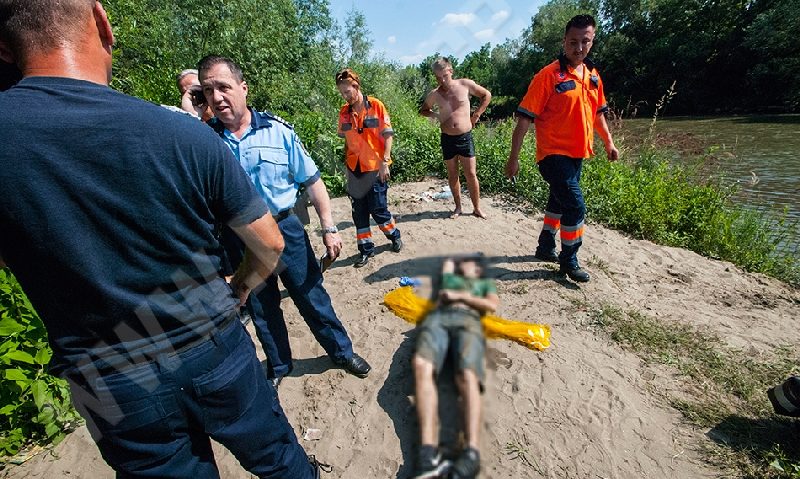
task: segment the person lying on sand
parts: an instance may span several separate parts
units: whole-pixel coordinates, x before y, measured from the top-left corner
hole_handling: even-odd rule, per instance
[[[418,455],[418,479],[440,477],[449,471],[451,478],[463,479],[476,477],[480,469],[479,440],[482,383],[484,375],[485,338],[481,324],[481,315],[495,311],[499,303],[495,281],[483,278],[484,268],[482,254],[457,259],[449,258],[443,262],[437,305],[418,326],[416,351],[412,361],[415,377],[416,401],[420,432],[420,449]],[[444,364],[448,351],[452,355],[456,371],[456,382],[463,404],[466,446],[454,463],[444,461],[438,448],[437,414],[438,408],[437,388],[433,380]]]

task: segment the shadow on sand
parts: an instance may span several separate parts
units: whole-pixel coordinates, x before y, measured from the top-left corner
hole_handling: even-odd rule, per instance
[[[800,443],[797,439],[800,435],[800,424],[799,420],[774,416],[755,418],[751,418],[735,415],[731,415],[709,430],[706,435],[716,443],[738,452],[744,452],[751,456],[756,463],[762,463],[765,455],[779,447],[784,457],[791,462],[800,463]]]
[[[397,472],[396,479],[407,479],[413,477],[416,465],[416,455],[419,443],[418,437],[419,433],[414,402],[414,376],[411,361],[415,349],[416,337],[415,329],[404,333],[404,339],[393,356],[387,377],[377,396],[378,403],[391,419],[400,444],[403,462]],[[437,378],[439,425],[440,423],[440,443],[444,449],[455,451],[460,449],[460,432],[462,428],[461,407],[454,379],[454,368],[449,358]]]

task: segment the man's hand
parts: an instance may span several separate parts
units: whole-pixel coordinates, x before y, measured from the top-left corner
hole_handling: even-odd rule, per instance
[[[378,176],[381,182],[385,182],[389,179],[390,175],[390,171],[388,162],[384,161],[381,165],[379,169]]]
[[[201,117],[207,106],[206,102],[198,103],[195,94],[202,98],[202,88],[198,85],[193,85],[185,91],[181,98],[181,109],[189,113],[195,114],[196,116]]]
[[[612,141],[607,144],[606,145],[606,151],[608,160],[612,162],[618,160],[619,156],[619,152],[615,145],[614,145],[613,141]]]
[[[475,127],[480,118],[480,115],[476,113],[472,115],[470,119],[473,128]]]
[[[325,233],[323,237],[323,242],[326,248],[327,254],[332,261],[337,259],[341,251],[343,244],[340,235],[337,233]]]
[[[230,277],[229,283],[233,292],[235,297],[237,297],[239,301],[238,308],[242,308],[245,304],[248,297],[251,291],[251,288],[247,286],[244,282],[239,280],[234,277]]]
[[[519,160],[515,158],[509,157],[506,164],[505,169],[505,173],[506,177],[510,178],[514,177],[518,174],[519,170]]]

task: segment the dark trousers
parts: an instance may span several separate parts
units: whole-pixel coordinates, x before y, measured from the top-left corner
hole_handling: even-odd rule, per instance
[[[541,160],[538,164],[539,172],[550,188],[545,214],[544,225],[539,237],[537,251],[543,253],[555,250],[556,244],[556,234],[560,228],[561,250],[559,257],[559,262],[565,269],[574,269],[579,267],[577,253],[582,243],[585,213],[585,203],[579,183],[581,174],[583,160],[560,155],[550,155]]]
[[[92,377],[68,378],[74,404],[84,418],[103,457],[115,470],[118,478],[220,478],[210,443],[210,437],[227,447],[247,470],[261,478],[312,478],[315,474],[280,406],[276,392],[266,378],[250,338],[238,320],[234,320],[220,330],[215,331],[209,339],[185,351],[171,354],[150,354],[155,360],[110,373]]]
[[[358,249],[361,254],[372,254],[374,250],[370,225],[370,215],[375,221],[381,230],[388,239],[393,240],[401,237],[400,231],[396,227],[392,214],[388,211],[387,195],[388,183],[376,180],[371,190],[362,198],[351,197],[352,216],[356,231]]]
[[[330,297],[323,285],[323,279],[319,264],[304,228],[297,216],[291,215],[278,222],[285,246],[275,273],[268,278],[263,286],[250,296],[247,306],[253,320],[257,336],[270,362],[271,376],[279,377],[288,374],[292,368],[292,356],[288,333],[280,304],[281,296],[278,281],[278,276],[298,310],[318,342],[334,361],[350,359],[353,355],[352,344],[347,332],[334,311]],[[231,250],[230,243],[234,242],[239,254],[235,251],[228,253],[232,263],[238,266],[244,246],[225,235],[226,251]]]

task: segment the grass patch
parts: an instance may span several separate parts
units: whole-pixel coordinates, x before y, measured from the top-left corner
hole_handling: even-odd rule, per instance
[[[506,455],[509,456],[511,460],[517,460],[524,464],[527,467],[541,475],[544,475],[544,471],[529,451],[527,443],[525,443],[519,440],[515,440],[507,443],[504,448]]]
[[[705,450],[711,463],[734,470],[742,478],[800,478],[800,445],[796,441],[798,426],[795,422],[774,415],[765,393],[767,389],[784,380],[787,375],[797,371],[800,358],[795,351],[788,347],[777,348],[767,357],[758,357],[725,344],[718,336],[681,323],[665,323],[636,311],[624,310],[609,304],[591,308],[578,299],[573,304],[589,312],[591,324],[602,329],[616,342],[639,356],[646,362],[669,366],[684,376],[682,397],[667,397],[669,404],[679,411],[690,424],[709,429],[708,436],[715,442]]]

